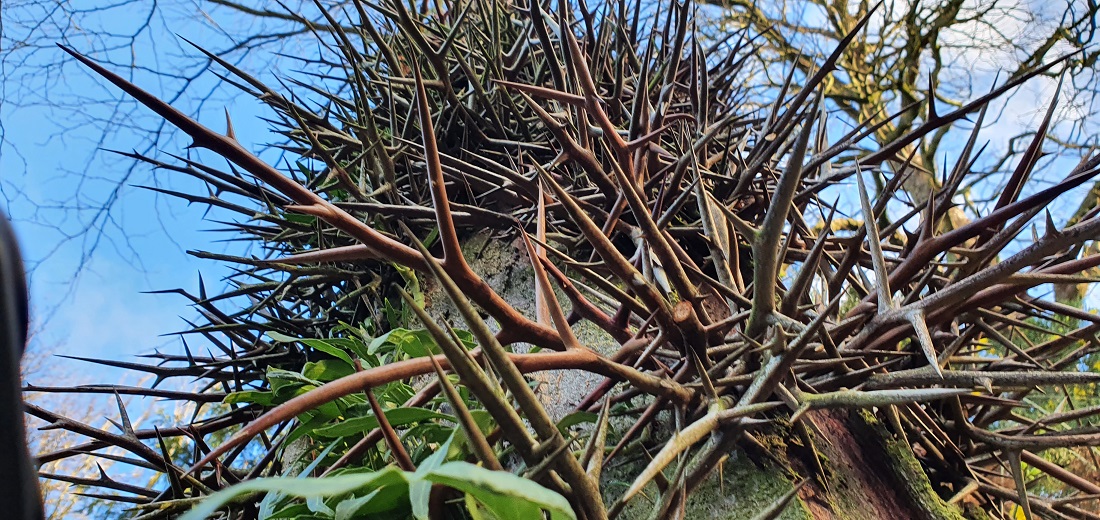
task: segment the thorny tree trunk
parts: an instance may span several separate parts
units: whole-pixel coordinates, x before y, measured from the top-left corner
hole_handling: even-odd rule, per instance
[[[804,432],[758,435],[742,444],[750,447],[730,453],[718,473],[690,497],[685,518],[728,520],[752,518],[793,487],[798,475],[824,474],[828,489],[814,482],[801,488],[798,497],[779,518],[790,519],[878,519],[893,518],[938,520],[964,518],[960,508],[946,504],[933,490],[911,450],[868,415],[829,410],[810,412],[804,420],[809,425]],[[534,276],[520,244],[499,240],[485,233],[470,239],[463,248],[473,268],[510,304],[527,315],[534,315]],[[539,383],[540,397],[556,420],[574,411],[577,404],[602,381],[602,377],[576,370],[530,374]],[[613,493],[620,490],[615,480],[628,481],[647,462],[638,457],[629,457],[631,461],[608,469],[602,488]],[[619,344],[588,323],[577,325],[577,337],[587,345],[604,353],[611,353]],[[429,281],[425,294],[437,319],[458,319],[445,296]],[[628,520],[651,518],[650,502],[639,499],[622,517]],[[662,428],[672,428],[670,417],[660,422]]]

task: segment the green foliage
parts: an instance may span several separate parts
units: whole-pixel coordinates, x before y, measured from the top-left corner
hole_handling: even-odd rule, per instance
[[[262,501],[272,513],[261,518],[345,520],[360,518],[401,518],[410,514],[418,520],[427,520],[433,484],[443,485],[462,493],[465,503],[480,513],[480,518],[498,520],[540,518],[543,510],[550,514],[550,520],[576,520],[575,516],[568,502],[560,495],[528,480],[506,472],[488,470],[454,458],[463,452],[454,448],[453,435],[433,453],[423,461],[415,472],[401,471],[391,466],[372,472],[345,471],[323,478],[272,478],[256,479],[227,488],[209,497],[199,506],[182,516],[180,520],[203,520],[245,495],[260,493],[266,495]],[[275,501],[269,501],[267,497],[276,497]]]

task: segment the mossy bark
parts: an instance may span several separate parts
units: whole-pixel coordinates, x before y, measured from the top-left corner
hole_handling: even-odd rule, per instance
[[[906,518],[932,520],[962,520],[967,518],[961,509],[944,501],[935,491],[909,446],[886,430],[871,413],[831,410],[809,413],[806,417],[815,431],[815,442],[826,476],[803,489],[802,497],[816,519],[833,519],[870,520],[884,518]]]

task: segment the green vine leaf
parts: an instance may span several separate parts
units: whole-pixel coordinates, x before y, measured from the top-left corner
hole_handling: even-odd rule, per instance
[[[371,473],[349,473],[321,478],[304,478],[278,477],[252,480],[238,484],[209,496],[193,509],[182,516],[179,520],[204,520],[235,500],[261,492],[274,492],[307,500],[307,507],[341,519],[355,518],[369,511],[378,512],[374,505],[390,506],[374,502],[394,497],[393,493],[404,496],[406,504],[413,498],[412,487],[418,486],[417,501],[411,504],[426,519],[425,503],[431,483],[444,485],[466,493],[499,519],[534,519],[542,517],[542,511],[549,512],[551,520],[577,520],[568,501],[561,495],[523,477],[502,471],[493,471],[462,461],[442,462],[449,450],[450,440],[440,448],[435,459],[426,460],[424,468],[415,472],[404,472],[392,466]],[[319,499],[334,497],[360,491],[366,494],[336,503],[334,508]]]
[[[567,500],[559,494],[545,488],[534,482],[506,472],[492,471],[479,466],[462,461],[455,461],[446,464],[424,476],[426,480],[445,485],[465,492],[486,506],[493,514],[502,519],[515,519],[540,518],[540,509],[549,512],[552,520],[575,520],[576,516]]]

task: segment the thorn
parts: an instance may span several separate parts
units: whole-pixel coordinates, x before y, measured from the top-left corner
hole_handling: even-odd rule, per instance
[[[792,414],[789,420],[789,424],[794,424],[798,422],[804,414],[810,410],[810,404],[804,403]]]
[[[226,128],[226,136],[236,142],[239,142],[236,137],[234,129],[231,120],[228,108],[225,108]]]
[[[978,380],[979,385],[990,395],[994,395],[993,388],[993,383],[991,378],[987,377],[983,377]]]
[[[1048,209],[1044,209],[1045,215],[1046,225],[1045,236],[1049,237],[1058,236],[1060,232],[1057,227],[1053,220],[1052,216]]]
[[[857,163],[855,174],[859,190],[860,200],[864,216],[864,223],[876,278],[875,284],[878,292],[878,308],[880,314],[897,307],[892,298],[892,292],[889,286],[889,276],[881,246],[880,237],[875,216],[861,171]]]
[[[934,88],[932,75],[929,75],[928,82],[929,80],[928,91],[928,121],[931,122],[937,121],[939,117],[936,111],[935,91]]]
[[[184,488],[174,467],[172,461],[171,456],[162,434],[158,427],[154,425],[154,430],[161,452],[164,463],[164,471],[169,481],[170,487],[177,496],[184,496]]]
[[[608,425],[610,414],[610,398],[606,398],[598,415],[596,425],[590,437],[581,461],[589,477],[595,482],[599,483],[603,465]]]
[[[544,266],[542,264],[542,256],[535,248],[525,231],[520,228],[519,233],[525,245],[528,256],[532,263],[535,281],[536,308],[540,324],[555,327],[567,349],[573,349],[584,348],[574,334],[555,294]]]
[[[926,202],[926,211],[923,219],[920,233],[917,235],[923,240],[930,240],[934,238],[935,232],[936,207],[935,204],[936,196],[929,196]]]
[[[189,366],[193,367],[197,365],[196,364],[194,358],[187,342],[186,337],[181,337],[181,341],[182,341],[185,352],[186,357],[188,361]]]
[[[1013,450],[1006,453],[1009,459],[1010,467],[1017,490],[1018,496],[1018,503],[1022,509],[1026,520],[1033,520],[1033,516],[1028,497],[1025,478],[1023,471],[1021,456],[1021,452],[1017,450]]]
[[[906,318],[912,325],[916,333],[919,343],[926,358],[941,379],[943,378],[943,373],[926,323],[924,317],[923,312],[919,310],[914,310],[906,313]]]
[[[119,427],[127,437],[135,437],[134,431],[124,404],[119,393],[115,392],[116,399],[118,408],[120,412],[122,424]]]
[[[809,481],[809,479],[804,478],[790,490],[779,497],[771,504],[751,519],[754,520],[772,520],[779,517],[786,509],[799,492]]]
[[[533,264],[537,264],[544,255],[544,249],[542,245],[546,240],[546,221],[544,184],[539,180],[538,187],[537,216],[536,223],[536,237],[537,241],[534,248],[534,254],[536,258],[532,258]],[[550,326],[551,322],[550,312],[547,303],[547,296],[542,292],[553,289],[548,287],[543,287],[537,275],[535,278],[535,294],[536,318],[537,322],[543,325]],[[537,269],[539,265],[532,265]]]

